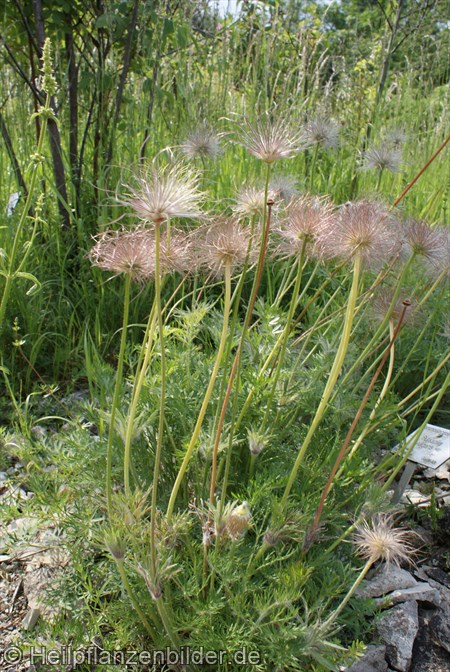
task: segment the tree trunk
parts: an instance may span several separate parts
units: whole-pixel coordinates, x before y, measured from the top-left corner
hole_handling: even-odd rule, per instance
[[[68,64],[68,89],[69,111],[69,156],[71,172],[71,177],[75,192],[78,210],[80,182],[79,164],[78,155],[78,69],[76,64],[72,24],[72,17],[70,13],[67,18],[69,29],[65,36],[65,44],[66,56]]]
[[[21,172],[19,163],[15,154],[11,139],[6,125],[3,117],[0,110],[0,132],[4,140],[8,155],[10,159],[13,169],[18,185],[19,189],[21,189],[24,197],[26,198],[28,194],[28,191],[23,177]]]
[[[70,217],[68,209],[68,201],[64,166],[62,156],[61,142],[58,125],[53,119],[48,119],[48,129],[53,166],[55,185],[58,196],[58,207],[64,229],[70,228]],[[37,42],[41,60],[45,37],[45,31],[41,0],[33,0],[33,6],[36,26]],[[50,103],[53,112],[56,117],[56,105],[54,97],[52,95]]]
[[[127,40],[124,52],[123,65],[116,97],[114,116],[111,131],[109,146],[107,156],[107,164],[111,163],[113,155],[115,132],[120,113],[124,89],[130,65],[133,40],[138,18],[139,0],[135,0],[134,2],[132,14],[128,30]]]

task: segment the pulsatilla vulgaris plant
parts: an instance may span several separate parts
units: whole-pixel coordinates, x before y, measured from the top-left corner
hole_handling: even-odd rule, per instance
[[[273,163],[293,158],[309,144],[306,131],[292,133],[282,119],[239,124],[229,152],[240,142],[266,169],[264,188],[247,183],[230,213],[217,206],[205,210],[206,195],[198,190],[200,175],[180,164],[139,172],[119,197],[133,220],[132,228],[100,233],[89,255],[93,265],[124,278],[123,320],[106,447],[106,483],[108,523],[104,538],[145,636],[154,649],[168,647],[179,654],[202,647],[205,670],[208,662],[207,651],[224,651],[226,657],[214,669],[241,670],[237,655],[253,655],[246,667],[257,670],[330,670],[359,653],[347,632],[340,633],[339,620],[360,581],[375,562],[403,559],[398,551],[403,535],[381,511],[386,503],[386,491],[406,455],[394,454],[378,464],[371,453],[384,442],[395,444],[419,413],[426,423],[440,402],[449,381],[441,378],[448,358],[436,332],[431,339],[426,329],[435,320],[448,271],[445,230],[419,222],[405,222],[382,200],[364,199],[338,206],[326,198],[293,192],[287,202],[271,183]],[[134,369],[125,370],[129,308],[135,285],[152,284],[153,298]],[[421,382],[402,399],[394,386],[427,334],[428,360]],[[340,542],[356,527],[356,546],[367,562],[355,582],[350,573],[357,560]],[[194,158],[193,146],[200,136],[194,132],[182,147],[186,156]],[[117,432],[117,417],[125,418],[123,431]],[[334,125],[327,146],[338,140]],[[421,321],[406,319],[413,308]],[[194,669],[185,656],[185,669]],[[137,419],[145,431],[136,432]]]

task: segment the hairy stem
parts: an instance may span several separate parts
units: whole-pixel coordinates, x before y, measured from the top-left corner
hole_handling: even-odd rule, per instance
[[[153,345],[153,339],[156,323],[156,304],[155,302],[149,314],[143,346],[141,350],[140,357],[135,378],[130,407],[128,414],[125,438],[124,455],[124,482],[126,495],[130,494],[131,447],[133,435],[134,425],[138,402],[148,368]],[[142,358],[142,352],[146,351],[143,360]]]
[[[219,370],[226,343],[231,300],[231,269],[229,263],[225,267],[225,288],[224,317],[220,342],[213,369],[210,379],[190,442],[176,478],[170,497],[167,512],[167,518],[169,522],[172,516],[178,492],[194,450],[197,441],[199,436],[206,411],[210,401],[214,386]]]
[[[336,458],[335,463],[322,493],[321,497],[312,525],[308,534],[306,544],[311,544],[315,537],[316,532],[318,528],[325,501],[330,491],[338,469],[346,454],[352,436],[377,380],[389,356],[393,349],[396,338],[402,325],[407,306],[405,304],[403,310],[396,327],[391,336],[391,340],[375,373],[368,387],[355,416],[351,424],[341,448]]]
[[[285,507],[294,482],[306,451],[317,428],[321,421],[343,365],[346,353],[348,348],[358,292],[361,262],[360,255],[357,254],[354,261],[353,278],[351,289],[349,294],[346,313],[344,319],[344,324],[340,342],[321,401],[317,409],[312,423],[300,449],[292,470],[281,501],[282,506]]]
[[[322,628],[325,629],[335,621],[346,605],[360,584],[363,580],[374,563],[376,559],[372,558],[369,558],[355,581],[352,585],[342,601],[332,614],[323,622]]]
[[[151,552],[151,567],[153,574],[156,574],[156,521],[157,493],[163,441],[165,401],[166,391],[166,366],[164,336],[163,329],[164,329],[161,306],[161,275],[160,252],[160,243],[161,225],[157,221],[155,231],[155,293],[156,311],[158,326],[161,360],[161,380],[160,399],[159,420],[155,458],[151,502],[150,546]]]
[[[112,463],[113,441],[115,430],[115,421],[117,409],[119,401],[123,375],[123,368],[129,313],[131,278],[128,273],[125,277],[125,282],[123,312],[123,321],[115,383],[108,436],[107,449],[106,480],[107,505],[109,518],[112,514]]]
[[[138,601],[129,583],[125,570],[123,560],[116,559],[116,563],[122,582],[134,608],[139,616],[140,619],[149,634],[154,642],[158,640],[155,632],[153,628],[146,617],[140,606]]]

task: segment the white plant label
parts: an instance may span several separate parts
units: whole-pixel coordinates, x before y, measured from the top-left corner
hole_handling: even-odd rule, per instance
[[[427,424],[421,434],[414,446],[407,460],[435,469],[437,468],[450,458],[450,430],[437,426]],[[406,437],[406,442],[401,444],[406,450],[417,439],[417,430]],[[396,445],[397,450],[401,445]]]

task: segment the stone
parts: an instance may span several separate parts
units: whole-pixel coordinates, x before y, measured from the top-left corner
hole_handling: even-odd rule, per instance
[[[414,587],[417,583],[413,576],[407,571],[394,565],[385,564],[381,566],[371,579],[363,583],[358,591],[358,595],[365,597],[377,597],[385,595],[395,590],[400,590]]]
[[[35,626],[39,618],[40,614],[40,608],[33,607],[28,610],[22,622],[22,628],[25,630],[32,630]]]
[[[386,612],[378,624],[377,629],[378,634],[382,641],[386,646],[386,657],[389,664],[396,670],[400,672],[408,672],[410,668],[414,643],[419,627],[418,606],[416,601],[409,601],[398,605]]]
[[[30,517],[22,517],[14,520],[9,523],[6,529],[8,534],[12,535],[21,536],[25,536],[35,534],[38,528],[39,523],[38,519]]]
[[[377,604],[388,606],[394,605],[411,600],[415,600],[419,602],[427,602],[432,604],[436,607],[440,605],[441,599],[439,591],[432,587],[431,587],[429,583],[419,583],[411,588],[396,590],[386,595],[382,598],[376,599]]]
[[[368,645],[363,657],[358,660],[349,668],[345,668],[347,672],[387,672],[388,666],[387,662],[385,658],[386,649],[386,645]]]
[[[423,566],[422,568],[427,576],[435,581],[439,582],[444,586],[450,589],[450,576],[446,572],[439,568],[433,567]]]
[[[413,649],[412,664],[410,672],[448,672],[450,669],[450,655],[433,641],[430,630],[429,625],[433,612],[422,611],[419,618],[420,625]]]
[[[402,504],[412,504],[417,506],[420,508],[424,508],[430,506],[430,496],[422,494],[420,491],[412,489],[406,489],[403,494],[400,500]]]
[[[440,609],[430,620],[429,626],[432,640],[449,653],[450,653],[450,622],[447,613]]]
[[[427,468],[424,472],[424,476],[430,479],[435,478],[439,480],[446,480],[450,482],[450,459],[444,463],[436,469],[431,468]]]
[[[437,568],[428,568],[427,566],[426,571],[422,568],[418,569],[415,573],[417,577],[427,582],[434,588],[439,592],[441,600],[440,601],[440,608],[449,614],[449,621],[450,619],[450,589],[445,586],[441,581],[437,581],[430,577],[433,575],[430,571],[435,569],[438,573],[433,576],[440,576],[440,572],[446,576],[445,572],[443,572]]]

